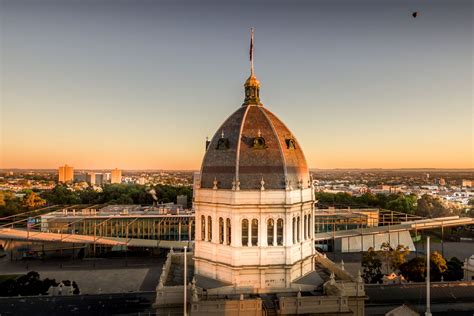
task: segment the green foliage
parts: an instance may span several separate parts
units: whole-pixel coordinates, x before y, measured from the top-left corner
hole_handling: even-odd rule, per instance
[[[55,286],[59,284],[53,279],[52,280],[47,278],[43,280],[40,279],[40,275],[36,271],[32,271],[20,276],[15,279],[8,279],[0,283],[0,297],[5,296],[18,296],[47,295],[47,292],[50,286]]]
[[[163,203],[176,202],[178,195],[186,195],[188,198],[188,205],[190,205],[192,200],[192,187],[176,187],[168,185],[163,185],[159,184],[154,186],[149,186],[134,184],[109,184],[102,187],[102,191],[96,191],[92,188],[87,188],[83,190],[73,191],[66,186],[62,185],[58,185],[51,190],[43,192],[42,196],[50,204],[102,204],[106,203],[117,204],[132,204],[149,205],[154,202],[152,195],[149,193],[151,189],[154,189],[159,203]]]
[[[382,276],[381,270],[382,262],[379,257],[376,251],[371,247],[363,255],[361,264],[363,269],[363,273],[362,276],[366,283],[377,283],[381,280]]]
[[[417,205],[417,199],[416,195],[396,195],[398,196],[394,199],[389,201],[386,208],[390,210],[397,211],[410,214],[415,214],[416,209]]]
[[[376,251],[374,248],[370,247],[367,252],[363,254],[362,264],[363,270],[363,277],[367,283],[376,283],[382,278],[382,267],[384,267],[385,273],[396,272],[405,261],[409,253],[409,248],[399,244],[395,249],[391,247],[389,243],[385,242],[381,246],[380,250]]]
[[[412,282],[422,282],[425,280],[426,270],[426,261],[424,257],[416,257],[404,263],[400,266],[400,271],[404,278]]]
[[[13,193],[5,191],[6,192],[2,191],[0,193],[0,217],[4,217],[12,215],[17,213],[22,208],[21,205],[21,201],[19,198],[15,197]]]
[[[391,256],[390,261],[390,265],[393,270],[399,270],[400,266],[405,262],[406,262],[406,258],[410,252],[409,247],[404,246],[402,245],[398,245],[396,249],[393,250]]]
[[[31,210],[38,208],[45,205],[46,204],[46,200],[42,199],[39,195],[34,192],[30,191],[23,197],[22,202],[22,206],[24,209]]]
[[[421,282],[425,281],[426,275],[426,261],[425,257],[416,257],[400,265],[400,270],[401,274],[409,281],[416,282]],[[430,281],[440,281],[442,276],[448,271],[448,267],[445,259],[441,255],[441,254],[435,251],[430,256]],[[462,270],[462,263],[461,268]]]
[[[80,204],[81,201],[77,193],[73,191],[66,186],[62,185],[56,185],[53,189],[45,191],[40,195],[44,198],[49,204]]]
[[[398,245],[394,250],[389,243],[386,242],[381,245],[381,250],[379,254],[385,264],[386,268],[386,273],[388,274],[392,271],[397,271],[400,267],[406,260],[406,258],[410,252],[409,248],[403,245]]]
[[[424,195],[419,199],[413,194],[409,195],[405,195],[401,193],[395,194],[378,194],[366,193],[360,196],[355,196],[345,193],[337,193],[317,192],[315,195],[316,200],[318,200],[319,207],[327,207],[331,206],[343,208],[350,207],[357,208],[374,207],[426,217],[432,218],[460,214],[461,208],[453,206],[439,198],[431,195]]]
[[[401,193],[397,194],[378,194],[366,193],[360,196],[355,196],[345,193],[337,193],[317,192],[315,196],[320,207],[325,207],[332,206],[345,208],[346,207],[359,207],[357,208],[373,207],[387,209],[411,214],[415,213],[417,206],[417,200],[416,195],[405,195]]]
[[[416,214],[424,217],[433,218],[451,215],[458,215],[461,209],[457,209],[450,207],[443,201],[440,198],[425,194],[418,201],[418,205]]]
[[[444,272],[443,277],[445,281],[455,281],[462,280],[464,276],[463,263],[462,261],[455,257],[452,257],[447,263],[447,270]]]
[[[4,207],[6,205],[5,198],[5,193],[4,195],[3,191],[0,191],[0,207]]]
[[[446,261],[439,252],[435,251],[430,256],[430,279],[433,281],[439,281],[441,280],[441,276],[445,273],[448,267]]]

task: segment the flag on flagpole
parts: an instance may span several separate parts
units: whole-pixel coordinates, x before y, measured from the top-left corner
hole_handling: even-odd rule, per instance
[[[250,61],[254,60],[253,59],[253,52],[254,48],[253,41],[254,34],[254,30],[252,27],[251,31],[251,35],[250,48],[249,53]]]

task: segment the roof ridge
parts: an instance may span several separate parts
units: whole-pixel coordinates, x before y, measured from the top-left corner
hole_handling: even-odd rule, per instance
[[[282,145],[280,141],[278,133],[277,133],[274,125],[273,122],[267,114],[263,109],[263,107],[257,107],[262,113],[268,121],[277,140],[278,145],[280,150],[279,151],[283,162],[284,168],[284,173],[285,181],[286,181],[288,177],[287,164],[285,157],[284,153],[283,155],[283,150]],[[269,110],[265,109],[265,110],[270,112],[271,113]]]
[[[240,153],[240,146],[242,135],[243,130],[245,121],[250,108],[253,105],[247,105],[243,116],[241,122],[237,143],[236,154],[236,158],[235,177],[235,181],[239,181],[239,173]]]

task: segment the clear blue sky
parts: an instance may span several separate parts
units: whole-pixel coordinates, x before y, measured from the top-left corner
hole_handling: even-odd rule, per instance
[[[403,1],[399,0],[355,1],[109,1],[46,1],[2,0],[0,6],[1,74],[1,154],[0,167],[51,168],[67,163],[77,168],[172,169],[199,169],[203,153],[205,136],[212,136],[224,119],[240,106],[243,100],[243,83],[249,74],[248,51],[250,27],[255,27],[255,69],[261,84],[262,102],[289,126],[303,146],[309,166],[315,168],[473,167],[473,106],[472,102],[473,44],[472,1]],[[419,10],[420,16],[415,19],[410,15]]]

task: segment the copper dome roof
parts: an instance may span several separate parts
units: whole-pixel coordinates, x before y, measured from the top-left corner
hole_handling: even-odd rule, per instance
[[[204,157],[201,169],[201,188],[235,189],[248,190],[261,189],[263,180],[265,189],[285,189],[303,187],[308,187],[310,179],[307,164],[302,149],[289,129],[272,113],[261,105],[245,104],[232,114],[215,133],[208,146]]]

